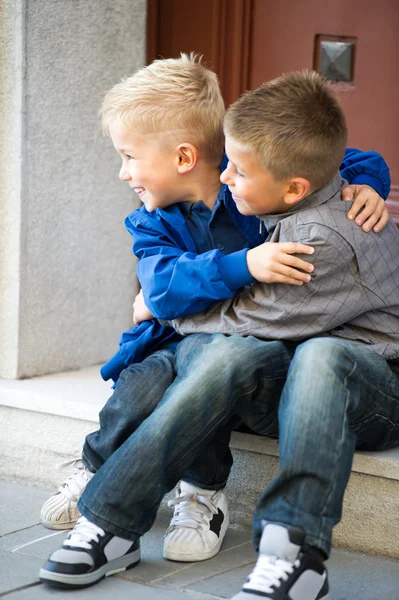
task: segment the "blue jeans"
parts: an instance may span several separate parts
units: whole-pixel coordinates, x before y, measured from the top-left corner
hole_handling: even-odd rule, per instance
[[[291,364],[280,400],[279,413],[279,436],[280,472],[262,494],[256,506],[254,517],[254,541],[257,548],[263,527],[262,520],[278,521],[302,527],[305,531],[307,544],[317,547],[328,555],[331,548],[332,527],[341,520],[343,497],[350,474],[355,448],[363,450],[379,450],[391,448],[399,444],[399,374],[394,372],[383,358],[365,346],[336,338],[318,338],[302,343],[297,349]]]
[[[278,342],[263,343],[255,338],[229,337],[200,334],[188,337],[179,344],[175,357],[176,378],[156,408],[102,465],[88,484],[78,504],[80,512],[90,520],[111,533],[132,540],[148,531],[153,523],[163,496],[174,487],[199,456],[207,456],[207,449],[221,427],[227,425],[235,415],[250,414],[256,421],[263,420],[265,427],[269,419],[262,402],[255,400],[262,395],[257,393],[259,385],[270,387],[270,421],[274,421],[278,408],[278,399],[282,390],[294,348],[285,349],[291,345]],[[270,377],[259,374],[263,364],[270,364]],[[200,474],[200,479],[206,476],[206,466]],[[235,410],[242,406],[242,411]]]
[[[314,339],[297,346],[286,342],[266,342],[250,337],[199,334],[186,338],[177,349],[175,363],[176,378],[155,410],[107,461],[89,483],[79,502],[79,508],[82,514],[106,530],[133,540],[151,527],[162,498],[193,465],[201,466],[201,455],[220,429],[238,415],[251,429],[265,435],[275,435],[279,430],[281,471],[262,495],[255,512],[254,527],[256,545],[260,537],[263,519],[298,525],[305,529],[307,542],[329,554],[332,527],[340,518],[344,492],[350,472],[356,440],[361,448],[386,448],[399,444],[399,378],[381,357],[363,346],[332,338]],[[198,482],[203,478],[199,468]]]
[[[155,409],[162,399],[164,394],[175,378],[174,365],[174,352],[164,349],[155,352],[140,363],[132,364],[122,372],[112,395],[99,413],[100,428],[86,436],[82,454],[83,462],[92,473],[96,472],[110,457],[136,430],[141,424]],[[229,445],[232,424],[220,428],[216,437],[211,441],[202,454],[199,464],[193,465],[195,478],[200,477],[197,484],[204,489],[219,489],[225,486],[232,466],[232,457]],[[188,470],[186,480],[191,481],[191,472]]]
[[[121,373],[113,393],[99,414],[100,428],[96,431],[86,436],[82,454],[83,461],[91,472],[96,472],[104,463],[125,441],[153,411],[174,379],[174,352],[167,350],[160,350],[147,357],[143,362],[132,364]]]

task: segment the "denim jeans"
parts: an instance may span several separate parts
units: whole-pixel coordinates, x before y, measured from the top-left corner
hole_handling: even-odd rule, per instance
[[[175,358],[176,378],[155,410],[107,461],[89,483],[78,505],[82,514],[111,533],[131,539],[143,534],[151,527],[163,496],[190,469],[194,481],[197,466],[197,482],[202,480],[201,463],[202,453],[218,432],[236,416],[257,433],[268,435],[280,434],[280,472],[262,495],[255,510],[254,523],[255,546],[261,534],[263,520],[277,521],[299,526],[305,530],[307,543],[329,554],[332,526],[340,520],[343,496],[350,472],[355,446],[365,449],[381,449],[399,445],[399,377],[380,356],[363,346],[334,338],[312,339],[298,346],[283,341],[267,342],[249,337],[198,334],[190,336],[180,343]]]
[[[107,531],[132,540],[148,531],[153,523],[163,496],[174,487],[199,456],[208,457],[207,449],[221,427],[227,425],[234,416],[248,416],[248,426],[254,421],[262,424],[266,433],[276,431],[276,426],[269,427],[268,422],[276,423],[278,401],[295,347],[281,342],[264,342],[248,337],[199,334],[187,337],[178,346],[175,357],[176,378],[156,408],[102,465],[88,484],[78,504],[81,514]],[[269,364],[269,373],[262,374],[263,364]],[[259,394],[259,388],[270,390],[268,394]],[[201,461],[205,473],[208,467]],[[270,402],[263,401],[267,396]]]
[[[278,521],[302,527],[305,531],[307,544],[317,547],[328,555],[331,548],[332,527],[341,519],[343,497],[350,474],[355,448],[363,450],[383,450],[399,445],[399,374],[394,372],[383,358],[363,345],[329,337],[309,340],[298,347],[292,361],[281,397],[279,409],[279,438],[280,472],[262,494],[256,506],[254,517],[254,541],[257,548],[263,528],[262,520]]]
[[[99,413],[100,429],[87,435],[83,446],[82,457],[84,464],[94,474],[155,409],[162,399],[164,394],[175,378],[174,365],[174,352],[164,349],[155,352],[140,363],[132,364],[122,372],[112,395]],[[232,466],[232,457],[229,445],[232,425],[229,424],[219,429],[218,433],[203,451],[199,465],[193,465],[195,477],[199,476],[201,480],[199,484],[203,489],[219,489],[225,486]],[[190,481],[190,470],[184,480]]]
[[[99,414],[100,428],[96,431],[86,436],[82,454],[83,461],[91,472],[96,472],[104,463],[125,441],[153,411],[174,379],[174,352],[167,350],[160,350],[147,357],[143,362],[132,364],[121,373],[113,393]]]

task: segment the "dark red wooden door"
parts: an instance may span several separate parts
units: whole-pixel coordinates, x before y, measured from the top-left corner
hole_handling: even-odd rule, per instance
[[[353,82],[334,84],[347,116],[349,127],[349,144],[362,149],[375,149],[385,157],[391,169],[392,191],[388,202],[391,212],[399,223],[399,144],[397,140],[399,129],[399,0],[331,0],[325,3],[318,0],[225,0],[205,0],[182,3],[178,0],[148,0],[148,33],[147,56],[149,61],[156,57],[178,56],[180,51],[201,53],[219,75],[226,104],[231,104],[245,89],[252,89],[286,71],[314,67],[316,39],[317,35],[346,36],[356,39]]]

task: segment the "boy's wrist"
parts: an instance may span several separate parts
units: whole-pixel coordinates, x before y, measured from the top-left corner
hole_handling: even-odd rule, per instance
[[[252,276],[248,268],[247,261],[247,255],[249,248],[244,249],[228,255],[223,255],[219,261],[219,270],[222,278],[226,286],[234,292],[241,288],[256,282],[256,281]]]
[[[367,185],[371,187],[382,197],[384,197],[384,193],[383,186],[379,179],[373,176],[366,173],[360,173],[351,180],[350,185]]]

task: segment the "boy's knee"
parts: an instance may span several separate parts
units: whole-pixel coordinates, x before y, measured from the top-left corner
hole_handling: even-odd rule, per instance
[[[336,338],[324,337],[326,338],[315,338],[302,343],[296,350],[294,360],[294,365],[296,369],[310,370],[319,373],[325,369],[330,369],[347,364],[348,352],[348,348],[345,346],[346,342]]]
[[[175,366],[176,374],[181,377],[205,377],[209,372],[213,372],[216,363],[221,367],[227,356],[226,347],[227,349],[226,338],[223,334],[195,334],[187,337],[178,345],[176,355]]]
[[[235,342],[233,338],[241,336],[226,336],[220,333],[210,334],[201,333],[199,334],[191,334],[183,339],[178,346],[176,358],[181,361],[198,357],[203,354],[210,357],[213,356],[221,358],[234,352]]]
[[[259,346],[265,343],[251,336],[246,337],[236,334],[228,336],[223,334],[214,334],[211,341],[204,351],[204,359],[207,364],[232,366],[237,369],[248,364],[254,356]]]
[[[239,366],[239,360],[242,355],[239,350],[241,346],[240,342],[243,338],[239,336],[226,336],[222,334],[214,334],[208,344],[204,346],[202,351],[201,360],[204,366],[212,371],[217,370],[223,370],[232,366],[234,364],[237,369]]]
[[[187,336],[178,344],[176,354],[176,359],[180,359],[184,358],[188,356],[195,356],[201,350],[203,346],[208,344],[214,339],[214,334],[208,334],[201,333],[197,334],[192,334]]]
[[[249,338],[244,338],[238,335],[228,336],[221,334],[196,334],[185,339],[179,346],[175,366],[177,374],[182,377],[193,376],[197,378],[209,378],[217,377],[233,371],[236,376],[251,363],[250,359],[253,354],[253,348],[250,347]]]

